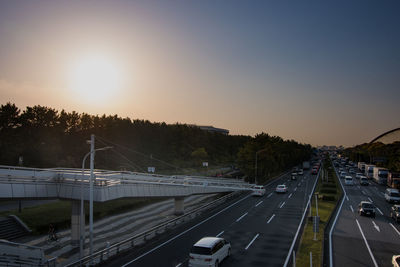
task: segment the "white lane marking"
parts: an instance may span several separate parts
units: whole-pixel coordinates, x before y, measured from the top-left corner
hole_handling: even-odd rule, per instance
[[[400,233],[395,226],[391,223],[389,223],[391,226],[396,232],[400,237]]]
[[[246,251],[257,238],[258,238],[259,234],[257,234],[246,247],[245,249]]]
[[[259,206],[263,201],[261,201],[255,205],[255,207]]]
[[[383,215],[383,213],[377,206],[376,208],[381,215]]]
[[[350,207],[350,208],[353,213],[354,213],[354,210],[351,204]]]
[[[369,196],[368,199],[370,202],[374,202],[373,201]]]
[[[224,232],[225,231],[221,231],[216,237],[217,237],[221,236]]]
[[[366,195],[366,192],[362,190],[362,192],[361,190],[362,194]]]
[[[273,214],[269,220],[268,219],[267,224],[269,224],[275,216],[275,214]]]
[[[357,219],[356,218],[356,222],[357,224],[359,229],[364,241],[366,246],[373,261],[375,267],[378,267],[377,263],[375,259],[369,246],[364,234],[359,223]]]
[[[290,198],[291,198],[292,194],[292,193],[287,197]]]
[[[346,194],[346,198],[348,202],[349,200],[349,198]]]
[[[202,221],[193,226],[177,235],[168,240],[152,249],[143,254],[128,262],[121,266],[121,267],[125,267],[136,261],[140,259],[163,246],[171,242],[181,236],[192,230],[206,222],[217,216],[223,212],[227,210],[240,202],[250,197],[252,195],[248,195],[243,198],[239,200],[220,211],[216,213]]]
[[[247,212],[244,214],[235,221],[238,222],[249,213]]]
[[[379,192],[384,196],[385,194],[383,192]]]
[[[267,197],[267,198],[271,197],[273,193],[270,193]]]
[[[281,209],[285,204],[285,202],[283,202],[280,206]]]
[[[357,186],[358,189],[361,189],[360,186]]]
[[[179,263],[179,264],[174,267],[180,267],[182,264],[183,263]]]
[[[378,227],[374,221],[372,221],[373,224],[375,229],[379,232],[380,232],[380,230],[379,225]]]
[[[297,186],[294,190],[295,192],[297,190]]]

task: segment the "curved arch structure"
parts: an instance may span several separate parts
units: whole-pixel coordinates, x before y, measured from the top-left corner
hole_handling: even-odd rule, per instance
[[[400,128],[396,128],[396,129],[391,130],[384,133],[373,139],[370,143],[379,142],[381,142],[385,144],[389,144],[394,142],[396,141],[400,141]]]

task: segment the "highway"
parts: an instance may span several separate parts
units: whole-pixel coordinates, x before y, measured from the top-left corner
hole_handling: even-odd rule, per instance
[[[343,206],[333,232],[333,266],[392,266],[391,263],[392,256],[400,254],[400,226],[390,218],[390,207],[394,204],[390,204],[385,201],[384,194],[385,186],[377,184],[370,180],[370,186],[361,186],[356,178],[353,178],[355,185],[344,185],[344,180],[340,179],[347,195],[344,200]],[[372,201],[376,208],[376,218],[367,217],[358,215],[358,204],[362,201]]]
[[[223,266],[284,266],[287,257],[300,223],[306,204],[316,182],[316,176],[307,172],[296,180],[292,181],[287,173],[266,186],[266,194],[262,197],[256,197],[249,195],[244,195],[177,228],[169,232],[158,236],[141,247],[119,256],[112,261],[107,262],[104,266],[158,266],[163,267],[170,266],[175,267],[188,266],[189,254],[192,245],[204,236],[222,236],[232,244],[232,255],[223,262]],[[284,194],[278,194],[274,192],[276,185],[285,183],[288,187],[288,192]]]

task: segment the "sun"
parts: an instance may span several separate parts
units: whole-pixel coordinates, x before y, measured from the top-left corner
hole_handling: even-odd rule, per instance
[[[116,65],[112,60],[103,56],[95,55],[83,57],[71,64],[70,77],[70,89],[79,97],[83,97],[87,101],[94,101],[99,102],[107,100],[108,98],[117,93],[121,86],[121,74]]]

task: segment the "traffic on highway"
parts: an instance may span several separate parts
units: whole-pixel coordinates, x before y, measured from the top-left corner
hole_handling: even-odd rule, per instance
[[[285,173],[263,187],[257,187],[253,194],[246,193],[239,198],[227,203],[208,213],[201,216],[169,233],[147,243],[142,247],[118,257],[105,266],[171,266],[175,267],[186,266],[217,266],[221,263],[225,266],[288,266],[291,259],[294,244],[299,235],[308,202],[317,182],[317,175],[312,175],[309,170],[302,175],[298,175],[296,180],[292,180],[291,173]]]
[[[332,243],[331,266],[392,266],[393,257],[400,254],[400,228],[398,223],[399,219],[399,206],[398,191],[388,188],[386,184],[379,184],[379,180],[372,177],[367,178],[362,168],[351,162],[345,159],[334,158],[333,162],[342,187],[344,192],[344,197],[338,214],[338,218],[332,234]],[[389,196],[393,191],[392,198]],[[351,183],[346,181],[351,179]]]

